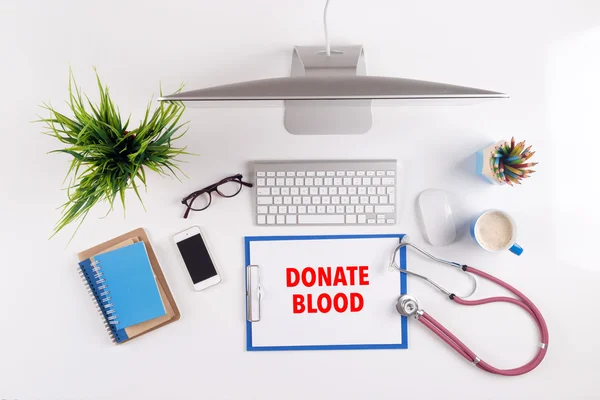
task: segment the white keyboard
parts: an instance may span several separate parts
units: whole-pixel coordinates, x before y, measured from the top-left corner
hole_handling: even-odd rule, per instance
[[[272,162],[268,161],[254,163],[256,222],[259,225],[334,225],[345,224],[349,225],[366,224],[391,225],[396,223],[396,204],[397,160],[388,160],[317,161]]]

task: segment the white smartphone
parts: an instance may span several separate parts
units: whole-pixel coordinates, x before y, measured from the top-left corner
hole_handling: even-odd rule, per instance
[[[181,258],[188,272],[195,290],[199,291],[215,285],[222,281],[209,250],[201,230],[199,227],[195,226],[177,234],[173,237]]]

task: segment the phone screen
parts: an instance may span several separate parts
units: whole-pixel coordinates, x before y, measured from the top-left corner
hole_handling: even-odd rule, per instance
[[[197,234],[177,243],[177,245],[194,284],[195,284],[217,275],[217,273],[201,235]]]

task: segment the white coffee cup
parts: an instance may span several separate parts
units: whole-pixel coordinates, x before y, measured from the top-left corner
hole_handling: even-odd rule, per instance
[[[479,246],[488,251],[492,252],[508,250],[519,256],[523,253],[523,248],[516,243],[517,229],[514,220],[506,213],[502,211],[493,209],[484,212],[472,221],[470,232],[472,237]]]

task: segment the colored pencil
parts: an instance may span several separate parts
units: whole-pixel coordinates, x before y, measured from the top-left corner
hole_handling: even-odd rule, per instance
[[[532,157],[535,153],[535,151],[530,153],[529,153],[522,157],[523,161],[525,161]]]
[[[515,145],[515,140],[514,135],[511,139],[511,150],[514,149]]]
[[[520,176],[521,175],[523,175],[523,172],[520,170],[512,167],[508,165],[505,165],[505,169],[510,172]]]
[[[507,175],[507,178],[514,183],[521,185],[521,184],[518,179],[509,175]]]
[[[520,168],[518,169],[533,167],[540,163],[536,162],[535,163],[531,163],[517,164],[512,164],[510,165],[514,168]]]
[[[517,156],[511,156],[505,159],[504,162],[507,163],[512,163],[512,162],[521,160],[521,156],[519,155]]]

